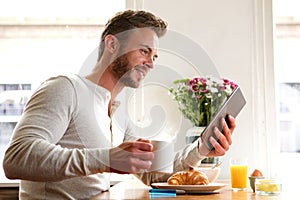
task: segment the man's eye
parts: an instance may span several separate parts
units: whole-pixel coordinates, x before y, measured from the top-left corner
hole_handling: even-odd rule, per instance
[[[150,52],[149,51],[145,49],[142,49],[140,50],[142,54],[146,55]]]
[[[154,56],[152,60],[153,60],[154,63],[157,59],[158,58]]]

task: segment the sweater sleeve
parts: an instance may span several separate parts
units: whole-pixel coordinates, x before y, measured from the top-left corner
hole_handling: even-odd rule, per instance
[[[27,104],[21,119],[17,124],[14,131],[12,139],[4,157],[3,166],[6,176],[11,179],[19,179],[35,181],[56,181],[79,176],[84,176],[100,172],[108,171],[108,167],[109,155],[108,149],[92,148],[94,149],[82,148],[66,148],[56,144],[63,136],[68,127],[73,115],[77,112],[76,107],[76,92],[70,79],[61,76],[61,77],[50,79],[43,83],[39,89],[34,93]]]

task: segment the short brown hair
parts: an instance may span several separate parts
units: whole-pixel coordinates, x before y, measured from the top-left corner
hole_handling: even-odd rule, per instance
[[[156,33],[158,37],[160,37],[164,35],[166,31],[167,25],[165,21],[151,13],[146,11],[141,10],[137,11],[129,10],[127,10],[122,12],[118,12],[115,16],[108,21],[102,34],[98,52],[98,62],[102,56],[104,48],[104,40],[107,35],[111,34],[116,36],[118,34],[132,29],[139,28],[145,28],[147,27],[153,29]]]

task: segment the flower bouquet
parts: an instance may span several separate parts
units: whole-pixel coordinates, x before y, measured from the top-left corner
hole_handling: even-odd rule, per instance
[[[218,111],[227,98],[237,86],[237,84],[230,80],[225,78],[218,79],[210,76],[205,77],[197,77],[190,79],[189,78],[177,80],[173,82],[176,86],[169,89],[169,91],[173,96],[179,105],[179,109],[182,113],[184,117],[191,121],[194,126],[207,126],[216,112]]]

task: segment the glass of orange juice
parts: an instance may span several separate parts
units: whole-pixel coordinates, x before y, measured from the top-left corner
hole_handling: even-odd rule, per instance
[[[231,183],[232,189],[237,190],[245,190],[247,187],[248,168],[247,158],[231,158],[230,161],[230,169]]]

